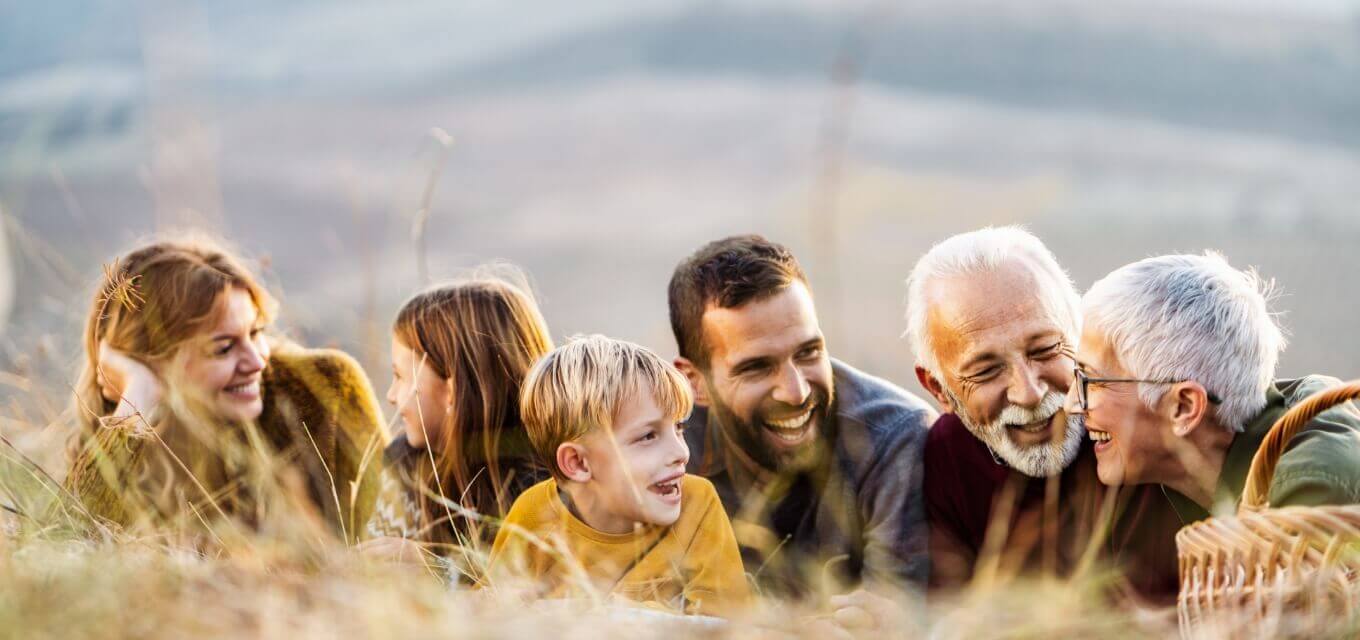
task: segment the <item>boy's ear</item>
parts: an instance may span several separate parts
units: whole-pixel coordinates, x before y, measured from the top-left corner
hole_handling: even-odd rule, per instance
[[[943,411],[948,412],[953,410],[948,396],[945,392],[943,384],[924,368],[920,366],[915,366],[915,372],[918,380],[922,386],[930,395],[936,399]]]
[[[709,404],[704,378],[698,367],[689,359],[682,357],[676,357],[672,364],[688,379],[694,398],[694,405],[706,408]]]
[[[1207,391],[1202,385],[1194,381],[1186,381],[1175,385],[1164,395],[1161,404],[1161,413],[1170,423],[1173,434],[1178,437],[1187,437],[1207,419],[1210,404]]]
[[[559,471],[568,479],[577,482],[587,482],[591,479],[592,475],[586,455],[585,448],[574,442],[561,443],[556,452],[556,460]]]

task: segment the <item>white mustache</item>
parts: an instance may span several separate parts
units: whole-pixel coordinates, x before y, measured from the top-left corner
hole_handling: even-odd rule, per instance
[[[1008,404],[994,423],[994,427],[1008,425],[1024,425],[1049,419],[1061,409],[1065,401],[1065,395],[1051,389],[1045,394],[1038,407],[1028,408],[1012,404]]]

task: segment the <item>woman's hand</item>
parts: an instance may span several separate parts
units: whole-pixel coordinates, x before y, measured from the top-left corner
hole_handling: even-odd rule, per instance
[[[109,401],[119,403],[114,416],[130,415],[139,412],[145,415],[150,413],[160,401],[164,391],[164,384],[151,368],[141,361],[101,341],[99,347],[96,381],[104,398]]]

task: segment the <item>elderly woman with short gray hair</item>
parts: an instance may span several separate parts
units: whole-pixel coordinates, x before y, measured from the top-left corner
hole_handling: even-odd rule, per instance
[[[1120,268],[1096,283],[1083,298],[1084,327],[1066,408],[1071,420],[1082,422],[1095,445],[1099,478],[1106,485],[1161,484],[1183,525],[1204,518],[1218,508],[1232,508],[1240,498],[1252,458],[1273,423],[1291,407],[1314,393],[1339,383],[1336,379],[1318,375],[1289,380],[1276,379],[1276,368],[1285,340],[1267,301],[1269,286],[1252,271],[1239,271],[1218,254],[1155,256]],[[1289,442],[1273,477],[1269,498],[1274,506],[1360,503],[1360,412],[1348,403],[1318,416]]]

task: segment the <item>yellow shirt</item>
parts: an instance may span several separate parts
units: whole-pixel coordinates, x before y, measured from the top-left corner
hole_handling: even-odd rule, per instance
[[[539,595],[552,598],[583,597],[590,593],[609,594],[689,613],[720,615],[738,610],[750,602],[750,592],[731,525],[711,482],[700,477],[686,474],[682,481],[681,515],[671,527],[643,526],[633,533],[613,534],[597,531],[574,516],[559,497],[557,482],[551,478],[530,488],[515,501],[494,542],[490,560],[490,577],[493,587],[525,577],[535,581]]]

